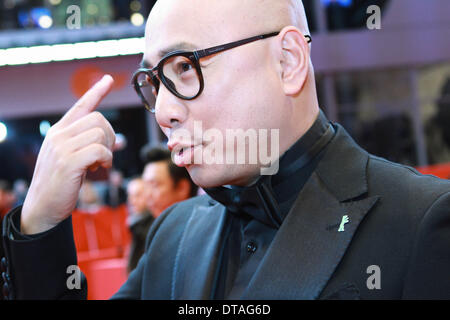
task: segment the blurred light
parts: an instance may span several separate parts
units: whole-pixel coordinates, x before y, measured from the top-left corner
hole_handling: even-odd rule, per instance
[[[102,46],[99,46],[96,53],[97,57],[108,57],[116,55],[117,51],[119,47],[117,42],[119,41],[115,40],[105,40],[107,41],[102,41]]]
[[[97,15],[99,11],[99,9],[97,5],[91,3],[87,5],[87,13],[90,15]]]
[[[135,0],[131,1],[130,5],[130,9],[135,12],[140,11],[141,7],[141,3],[139,1]]]
[[[135,26],[139,26],[143,25],[145,20],[142,14],[138,13],[133,13],[131,16],[131,23]]]
[[[55,6],[60,4],[61,2],[61,0],[49,0],[49,2],[50,4]]]
[[[331,5],[329,4],[335,3],[343,7],[348,7],[352,5],[353,4],[353,0],[322,0],[322,4],[326,6],[327,7]]]
[[[42,7],[36,7],[38,8],[33,8],[31,9],[29,14],[34,24],[40,27],[45,29],[49,28],[53,24],[53,20],[51,17],[51,13],[49,9]]]
[[[23,61],[22,59],[27,59],[32,63],[41,63],[47,60],[48,55],[51,51],[51,50],[50,46],[44,45],[46,46],[41,46],[31,47],[29,52],[26,54],[30,55],[28,57],[23,55],[19,53],[24,50],[19,50],[15,51],[18,53],[16,57],[16,59],[20,59],[19,61]]]
[[[114,149],[116,151],[120,151],[126,148],[127,144],[127,140],[125,136],[123,134],[119,133],[116,134],[116,139]]]
[[[46,121],[41,121],[40,126],[39,124],[39,128],[41,136],[45,137],[47,133],[50,128],[51,127],[50,122],[45,120]]]
[[[63,44],[59,45],[55,45],[51,46],[53,57],[53,61],[63,61],[72,60],[75,58],[74,54],[76,53],[73,49],[73,44]]]
[[[32,22],[30,16],[28,12],[26,12],[22,9],[20,10],[19,11],[17,17],[19,25],[22,27],[29,27]]]
[[[33,63],[45,63],[55,61],[67,61],[83,59],[88,59],[102,57],[109,57],[125,55],[135,55],[142,54],[144,50],[144,38],[126,38],[128,39],[110,40],[91,42],[86,42],[70,44],[61,44],[3,49],[0,49],[0,66],[11,65],[21,65]]]
[[[50,16],[44,15],[38,19],[38,23],[41,28],[46,29],[50,28],[53,24],[53,20]]]
[[[7,128],[5,124],[1,122],[0,123],[0,143],[6,140],[7,134]]]

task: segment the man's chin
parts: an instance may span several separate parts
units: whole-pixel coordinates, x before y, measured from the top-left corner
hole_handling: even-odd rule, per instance
[[[222,186],[227,185],[240,185],[245,186],[252,180],[251,175],[247,174],[246,170],[242,167],[238,168],[232,165],[189,165],[187,169],[192,179],[195,184],[202,188],[210,188]]]
[[[211,188],[220,186],[226,184],[227,179],[226,175],[222,174],[220,168],[213,169],[211,166],[203,165],[190,165],[186,167],[191,177],[191,178],[195,184],[202,188]]]

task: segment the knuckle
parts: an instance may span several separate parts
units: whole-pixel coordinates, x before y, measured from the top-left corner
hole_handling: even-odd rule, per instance
[[[54,141],[58,135],[59,131],[58,132],[57,127],[53,126],[47,131],[47,132],[45,139],[49,141]]]
[[[101,123],[104,121],[104,117],[99,111],[95,111],[92,113],[92,117],[93,117],[95,122],[100,124]]]
[[[82,98],[81,98],[75,102],[72,106],[72,109],[76,109],[81,107],[82,105]]]
[[[95,144],[94,147],[94,152],[96,156],[96,158],[100,158],[102,159],[107,157],[107,150],[104,145],[99,144]]]
[[[51,126],[47,132],[46,135],[46,137],[50,137],[54,135],[54,134],[57,129],[57,124],[56,124],[52,126]]]
[[[93,129],[93,133],[95,141],[100,143],[104,141],[105,141],[105,132],[101,128],[97,127]]]
[[[57,134],[53,133],[52,135],[47,135],[45,141],[46,145],[50,152],[55,153],[58,149],[59,143],[59,139]]]

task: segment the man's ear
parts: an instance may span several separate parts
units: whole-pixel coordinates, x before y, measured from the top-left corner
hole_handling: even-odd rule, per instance
[[[304,35],[296,28],[291,26],[283,29],[278,36],[279,53],[281,69],[281,81],[286,95],[293,96],[297,95],[302,89],[307,79],[309,70],[310,48]]]

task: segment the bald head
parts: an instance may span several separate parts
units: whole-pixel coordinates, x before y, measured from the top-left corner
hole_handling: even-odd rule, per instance
[[[307,20],[303,4],[301,0],[279,0],[275,1],[267,0],[255,0],[255,2],[259,2],[258,6],[264,10],[259,14],[268,21],[280,27],[280,29],[286,26],[294,26],[298,28],[301,32],[305,34],[309,34],[309,29]]]
[[[267,28],[267,31],[280,30],[287,26],[294,26],[304,33],[309,33],[309,29],[303,4],[301,0],[243,0],[234,0],[230,1],[218,1],[221,2],[226,2],[230,7],[234,14],[240,16],[241,26],[247,29],[249,28],[248,19],[251,19],[252,25],[256,25],[258,32]]]
[[[205,41],[212,45],[218,41],[219,35],[224,35],[223,41],[232,40],[240,36],[259,34],[279,31],[287,26],[294,26],[305,34],[309,34],[309,29],[303,5],[301,0],[226,0],[158,0],[149,16],[146,33],[153,38],[153,33],[160,33],[161,20],[163,20],[168,32],[178,28]]]

